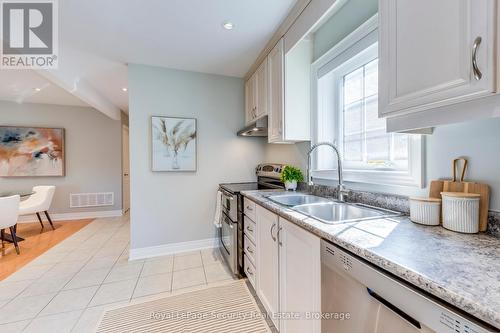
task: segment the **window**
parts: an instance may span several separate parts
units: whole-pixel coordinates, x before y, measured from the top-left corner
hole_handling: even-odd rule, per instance
[[[317,98],[313,110],[313,142],[334,142],[342,153],[345,181],[412,186],[422,186],[422,169],[421,160],[422,148],[421,137],[416,135],[386,132],[386,120],[378,118],[378,48],[376,22],[369,22],[353,33],[313,64],[313,91]],[[335,179],[337,174],[335,157],[328,147],[320,147],[314,157],[315,167],[312,175],[316,178]]]
[[[385,120],[378,118],[378,58],[362,65],[343,75],[340,86],[341,104],[342,142],[344,165],[345,169],[374,169],[397,170],[408,170],[408,134],[386,133]]]

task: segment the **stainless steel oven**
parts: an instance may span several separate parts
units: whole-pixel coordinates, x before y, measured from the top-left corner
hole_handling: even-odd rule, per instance
[[[238,262],[237,258],[238,246],[238,228],[237,195],[228,192],[222,189],[222,212],[221,216],[222,220],[221,227],[219,230],[220,247],[221,253],[229,266],[232,273],[236,275],[238,272]]]
[[[220,240],[221,252],[225,259],[228,263],[233,274],[237,273],[236,269],[237,265],[237,256],[234,254],[237,250],[237,223],[233,223],[233,222],[228,216],[224,214],[222,220],[222,226],[220,229]]]
[[[261,164],[256,168],[257,182],[243,183],[228,183],[219,185],[219,189],[222,194],[221,210],[222,226],[218,229],[219,235],[219,243],[220,251],[226,262],[231,272],[236,276],[244,276],[243,265],[243,250],[244,246],[243,227],[243,198],[240,192],[245,190],[272,189],[283,188],[283,184],[279,179],[283,165],[279,164]]]
[[[229,192],[225,190],[222,190],[222,205],[223,213],[229,217],[232,221],[237,221],[238,202],[237,194],[234,194]]]

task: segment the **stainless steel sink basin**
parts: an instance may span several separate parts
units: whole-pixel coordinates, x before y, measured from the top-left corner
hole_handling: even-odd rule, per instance
[[[299,212],[316,219],[324,223],[330,224],[351,222],[372,219],[392,217],[401,215],[400,213],[372,207],[368,207],[363,205],[338,202],[327,202],[325,203],[320,203],[296,206],[292,208]]]
[[[283,194],[281,195],[272,195],[267,198],[272,201],[279,204],[286,206],[291,207],[316,203],[327,203],[332,201],[329,199],[312,195],[304,194]]]
[[[343,223],[357,221],[372,219],[392,217],[402,215],[397,212],[359,204],[341,202],[330,199],[307,194],[296,194],[287,194],[271,195],[267,198],[274,202],[288,207],[307,216],[314,218],[321,222],[329,224]]]

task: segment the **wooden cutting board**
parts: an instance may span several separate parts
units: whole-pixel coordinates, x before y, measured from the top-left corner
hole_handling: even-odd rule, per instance
[[[480,206],[479,229],[482,232],[487,231],[489,205],[490,193],[488,185],[483,183],[464,181],[466,171],[468,163],[466,159],[462,158],[453,159],[452,169],[453,168],[453,180],[432,180],[430,186],[429,197],[441,199],[441,192],[454,192],[475,193],[480,195]],[[460,179],[457,181],[457,171],[460,161],[462,161],[462,169]]]

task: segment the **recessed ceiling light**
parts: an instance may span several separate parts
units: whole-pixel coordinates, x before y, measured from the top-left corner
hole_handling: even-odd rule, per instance
[[[37,92],[40,92],[41,90],[41,88],[37,88],[39,87],[33,89]]]
[[[123,92],[127,92],[128,90],[128,88],[124,87],[122,89]]]
[[[227,22],[223,22],[222,27],[227,30],[232,30],[234,28],[234,24],[232,22],[226,21]]]

